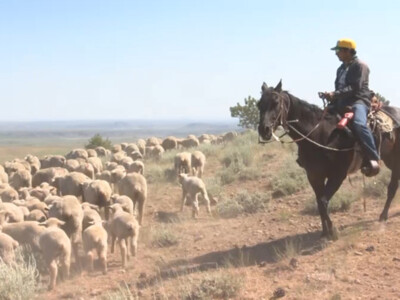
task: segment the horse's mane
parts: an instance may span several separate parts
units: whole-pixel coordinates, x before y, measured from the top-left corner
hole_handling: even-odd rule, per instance
[[[301,107],[302,113],[302,115],[309,116],[309,117],[314,116],[319,119],[321,118],[323,114],[323,110],[319,107],[304,100],[302,100],[291,94],[287,91],[284,92],[289,96],[289,98],[293,106],[296,106],[293,108],[300,107]]]

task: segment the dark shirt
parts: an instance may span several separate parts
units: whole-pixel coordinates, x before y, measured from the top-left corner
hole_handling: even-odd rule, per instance
[[[357,57],[353,57],[355,58],[347,65],[343,63],[338,69],[336,78],[335,83],[335,87],[334,98],[335,102],[340,102],[340,105],[352,105],[356,103],[363,103],[369,107],[370,105],[371,92],[369,88],[369,69],[367,65],[361,61]],[[339,82],[340,76],[342,72],[346,72],[347,67],[347,72],[345,76],[344,84]]]

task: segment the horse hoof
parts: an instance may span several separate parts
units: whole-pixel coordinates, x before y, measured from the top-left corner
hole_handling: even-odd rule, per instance
[[[333,227],[331,233],[329,237],[329,239],[333,241],[337,241],[339,239],[338,232],[336,228],[337,227]]]
[[[379,222],[383,222],[387,221],[388,217],[384,215],[381,215],[379,219]]]

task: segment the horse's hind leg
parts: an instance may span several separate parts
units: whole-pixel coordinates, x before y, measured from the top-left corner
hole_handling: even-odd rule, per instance
[[[308,175],[308,179],[313,189],[315,194],[318,207],[319,214],[321,219],[322,229],[322,235],[323,237],[328,236],[328,226],[326,220],[326,215],[324,205],[321,200],[322,200],[323,195],[324,191],[324,179],[320,176],[316,176],[313,174],[306,174]]]
[[[399,182],[398,184],[399,178],[399,171],[395,170],[393,170],[391,175],[391,179],[387,190],[387,199],[383,210],[380,216],[379,221],[386,221],[388,218],[388,212],[392,201],[395,195],[398,188]]]

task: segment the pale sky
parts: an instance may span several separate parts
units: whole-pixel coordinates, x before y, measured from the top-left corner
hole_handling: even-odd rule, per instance
[[[341,0],[331,1],[250,1],[191,1],[47,0],[0,0],[0,100],[2,104],[0,121],[138,119],[231,120],[229,108],[249,95],[259,99],[262,82],[275,86],[281,78],[284,88],[302,99],[320,105],[316,92],[332,90],[336,71],[340,63],[331,49],[338,39],[346,37],[356,40],[359,58],[367,63],[371,70],[369,87],[384,96],[395,106],[400,106],[400,1]]]

